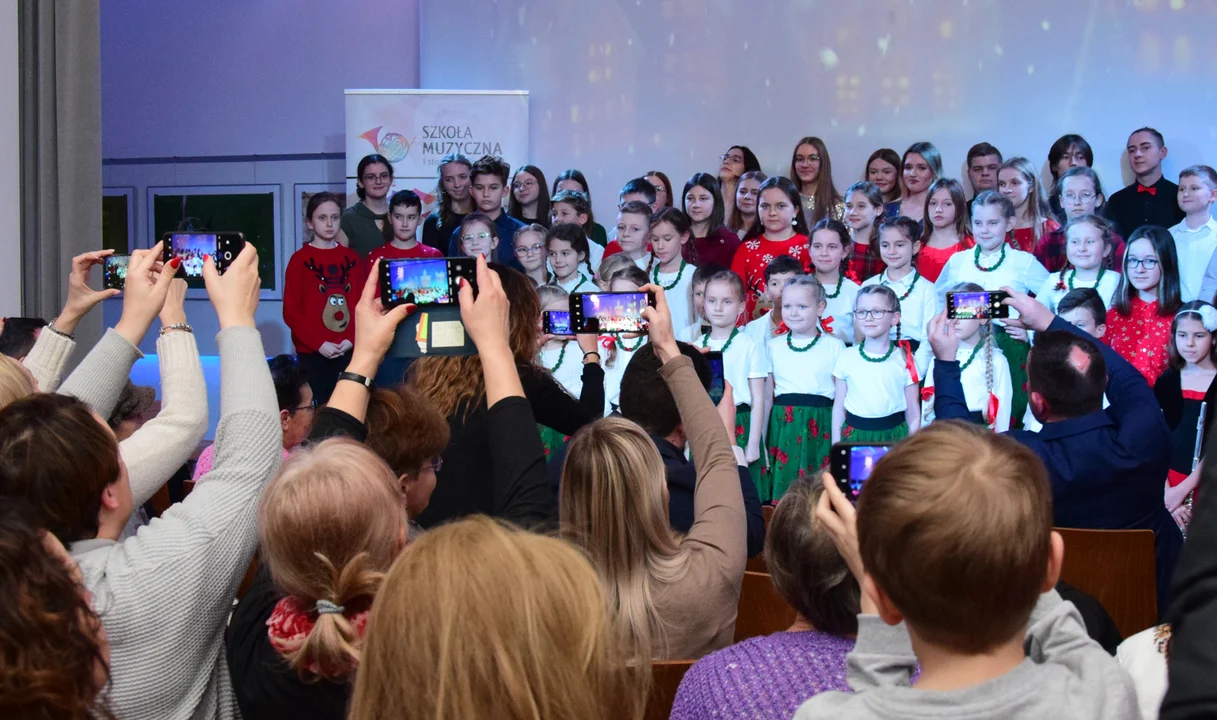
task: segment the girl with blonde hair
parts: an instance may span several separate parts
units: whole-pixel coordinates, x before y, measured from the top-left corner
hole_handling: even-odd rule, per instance
[[[640,290],[656,292],[656,307],[644,310],[654,355],[662,365],[658,371],[672,392],[697,472],[695,495],[696,518],[688,535],[679,539],[669,527],[666,476],[662,460],[652,439],[635,422],[611,416],[582,429],[570,442],[559,492],[560,515],[563,532],[587,552],[607,586],[614,633],[641,658],[694,659],[731,643],[746,553],[746,523],[736,457],[726,429],[734,426],[733,399],[728,391],[719,406],[732,417],[720,419],[689,358],[684,357],[677,346],[663,289],[650,284]],[[626,372],[656,372],[641,363]]]
[[[0,407],[4,407],[15,401],[37,392],[38,388],[33,375],[26,367],[16,360],[4,355],[0,355]]]
[[[649,661],[633,662],[614,635],[597,574],[584,556],[568,542],[515,529],[482,516],[445,525],[423,536],[396,560],[385,579],[370,614],[368,635],[349,716],[353,720],[416,718],[497,718],[505,720],[640,719],[650,674]]]

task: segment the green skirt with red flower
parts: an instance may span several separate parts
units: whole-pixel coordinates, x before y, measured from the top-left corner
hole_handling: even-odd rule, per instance
[[[1026,368],[1030,347],[1030,343],[1013,338],[1001,326],[995,326],[994,340],[1003,353],[1008,362],[1013,390],[1011,407],[1010,424],[1010,429],[1021,429],[1023,425],[1023,420],[1028,403],[1028,396],[1027,385],[1028,377]]]
[[[735,433],[735,439],[737,446],[746,451],[748,439],[748,433],[751,427],[751,410],[749,404],[738,404],[736,408]],[[762,473],[764,469],[764,462],[759,460],[750,464],[748,469],[754,483],[758,488],[758,493],[762,480]]]
[[[847,411],[845,421],[842,426],[841,440],[844,442],[881,444],[898,442],[909,435],[909,428],[906,421],[904,412],[897,413],[884,417],[872,418],[857,416]]]
[[[538,422],[537,427],[540,434],[544,450],[546,461],[550,458],[553,453],[564,447],[569,438],[569,436],[543,425]]]
[[[769,419],[768,448],[769,466],[763,469],[757,487],[762,503],[777,502],[790,486],[802,478],[813,477],[826,468],[831,447],[832,399],[817,395],[803,394],[784,394],[776,397]]]

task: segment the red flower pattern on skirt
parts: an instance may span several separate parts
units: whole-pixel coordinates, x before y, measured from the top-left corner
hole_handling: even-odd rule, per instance
[[[818,424],[814,418],[809,421],[808,426],[808,430],[811,436],[817,436],[819,433]]]
[[[847,426],[842,429],[842,439],[847,439],[852,436],[853,428]]]
[[[736,426],[735,431],[735,435],[738,437],[742,437],[745,433],[745,427],[741,424]]]
[[[793,406],[786,406],[784,411],[784,415],[783,419],[785,423],[793,423]]]

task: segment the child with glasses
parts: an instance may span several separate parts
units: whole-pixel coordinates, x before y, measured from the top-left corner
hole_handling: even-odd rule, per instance
[[[1105,197],[1099,177],[1095,171],[1088,166],[1078,166],[1066,170],[1057,181],[1056,192],[1066,222],[1086,216],[1097,215],[1104,209]],[[1057,272],[1067,265],[1066,234],[1062,227],[1043,235],[1031,251],[1049,272]],[[1112,225],[1110,235],[1110,251],[1104,259],[1104,267],[1110,270],[1117,270],[1122,267],[1126,244]]]
[[[514,253],[525,274],[538,286],[548,284],[553,277],[548,269],[547,262],[548,257],[547,244],[547,229],[540,224],[534,223],[518,229],[513,239]]]
[[[466,217],[458,228],[456,233],[462,254],[469,257],[475,258],[481,255],[491,262],[495,259],[494,250],[498,247],[499,240],[495,232],[494,223],[485,215],[479,212],[474,212]]]
[[[368,257],[369,267],[374,267],[377,259],[403,259],[432,258],[444,257],[440,251],[419,242],[416,233],[420,220],[422,204],[418,195],[413,190],[402,190],[393,195],[389,203],[389,222],[385,228],[385,244],[371,252]]]
[[[854,319],[861,338],[856,346],[840,353],[834,368],[835,387],[832,415],[832,442],[888,443],[900,440],[919,428],[921,419],[917,371],[912,357],[900,343],[901,304],[895,292],[885,285],[875,284],[860,288],[855,303]]]
[[[1124,273],[1116,290],[1115,297],[1106,319],[1107,333],[1103,339],[1143,374],[1152,386],[1167,367],[1167,347],[1173,317],[1181,305],[1179,272],[1174,240],[1165,228],[1154,226],[1141,226],[1130,236],[1124,264]]]

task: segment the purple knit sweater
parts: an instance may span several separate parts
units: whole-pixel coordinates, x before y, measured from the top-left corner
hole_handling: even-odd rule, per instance
[[[744,718],[760,720],[788,720],[805,700],[821,692],[830,690],[849,691],[846,679],[846,657],[854,646],[854,641],[816,631],[779,632],[769,636],[752,638],[708,655],[696,663],[685,676],[677,693],[669,720],[703,720],[707,718]]]

